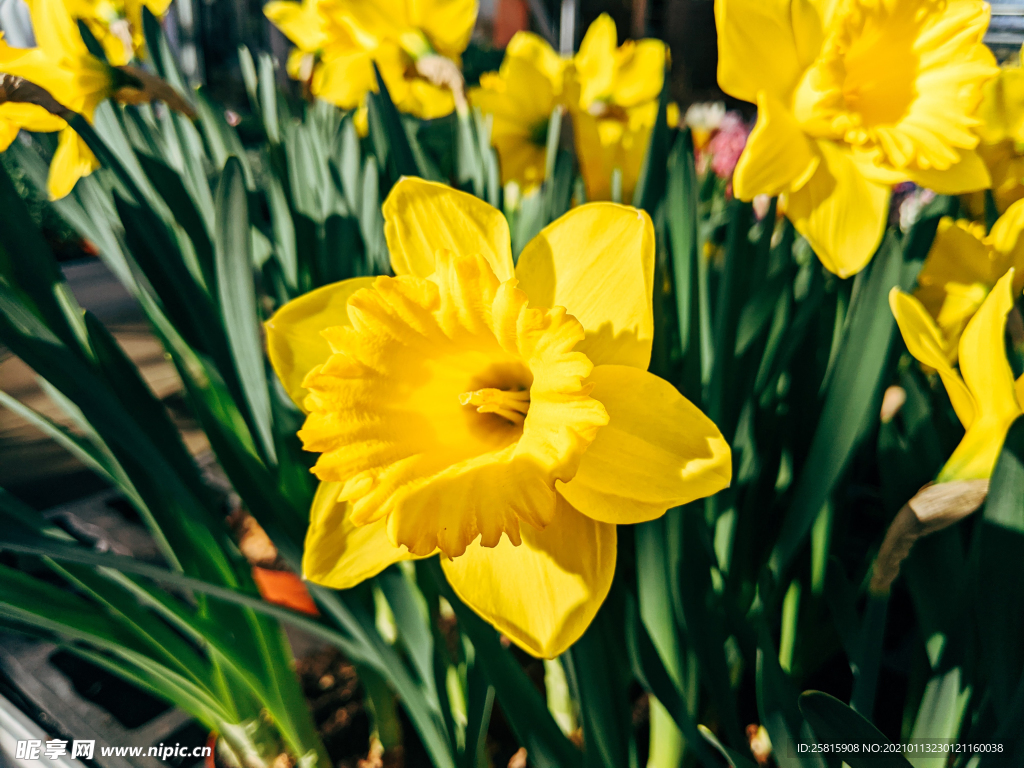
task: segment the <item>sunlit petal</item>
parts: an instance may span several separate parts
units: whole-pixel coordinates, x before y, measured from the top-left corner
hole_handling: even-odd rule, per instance
[[[645,371],[626,366],[599,365],[588,380],[595,385],[592,394],[608,411],[609,421],[585,453],[577,473],[569,483],[558,483],[559,492],[581,512],[600,521],[619,524],[640,522],[661,516],[666,510],[715,493],[729,485],[731,478],[731,451],[715,424],[667,382]]]
[[[544,229],[522,250],[515,275],[531,301],[539,306],[564,306],[586,328],[587,336],[577,349],[586,353],[595,364],[617,363],[646,369],[649,363],[653,336],[653,316],[652,297],[655,247],[653,226],[646,212],[610,203],[594,203],[578,207]]]
[[[552,658],[562,653],[583,634],[609,591],[615,568],[617,542],[614,525],[598,522],[583,515],[561,499],[554,520],[540,532],[528,526],[522,529],[522,544],[516,548],[505,537],[494,549],[472,544],[463,556],[452,560],[442,559],[443,569],[456,594],[475,611],[525,650],[536,656]]]

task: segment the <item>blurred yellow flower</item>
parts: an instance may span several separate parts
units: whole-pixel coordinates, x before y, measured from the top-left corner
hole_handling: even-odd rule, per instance
[[[103,48],[108,62],[115,67],[127,64],[144,48],[145,42],[142,19],[143,7],[147,8],[158,18],[163,16],[170,4],[170,0],[65,0],[65,5],[73,18],[85,21],[89,29]]]
[[[290,53],[286,66],[289,76],[308,85],[310,94],[345,109],[356,109],[362,105],[367,92],[376,88],[371,53],[359,45],[348,29],[338,18],[338,8],[329,0],[305,0],[301,3],[284,0],[275,0],[264,6],[264,14],[297,47]]]
[[[948,217],[941,220],[930,251],[918,278],[918,287],[915,294],[942,332],[945,352],[951,363],[956,361],[960,337],[967,323],[978,310],[997,282],[1012,267],[1015,271],[1013,290],[1015,296],[1024,288],[1024,240],[1020,237],[1024,226],[1024,199],[1013,204],[986,235],[983,225],[962,220],[955,222]]]
[[[987,478],[991,475],[1009,427],[1022,412],[1021,405],[1024,394],[1024,376],[1015,382],[1006,354],[1005,337],[1006,319],[1014,304],[1014,272],[1011,268],[999,280],[966,326],[959,341],[959,374],[950,364],[945,351],[946,343],[941,331],[922,304],[915,298],[894,288],[890,294],[890,305],[910,353],[921,362],[937,371],[942,380],[954,409],[966,432],[962,440],[939,473],[937,482]]]
[[[978,129],[981,140],[978,150],[991,176],[991,188],[998,212],[1003,212],[1011,203],[1024,198],[1024,70],[1019,59],[1014,65],[1001,67],[998,76],[986,84],[982,101],[976,115],[982,122]],[[979,220],[985,217],[984,193],[974,193],[966,201],[972,215]]]
[[[580,206],[547,227],[525,248],[514,268],[505,216],[481,200],[439,184],[406,177],[395,186],[384,205],[385,232],[396,277],[358,278],[328,286],[287,304],[267,322],[269,355],[282,383],[308,414],[300,435],[306,449],[321,453],[313,471],[322,480],[312,508],[303,566],[306,578],[336,588],[349,588],[395,562],[440,553],[446,577],[462,600],[528,652],[545,658],[559,655],[584,632],[607,594],[616,564],[616,525],[659,518],[668,508],[717,492],[731,481],[731,451],[714,424],[669,384],[648,372],[653,336],[652,288],[655,247],[652,223],[646,213],[607,202]]]
[[[29,49],[11,48],[0,38],[0,71],[42,89],[46,94],[32,93],[31,103],[25,103],[26,91],[16,100],[0,103],[0,151],[8,147],[20,128],[39,131],[61,131],[58,145],[50,164],[48,179],[48,192],[52,200],[68,195],[79,179],[96,169],[99,163],[84,141],[64,122],[69,110],[91,121],[98,105],[110,96],[132,103],[162,99],[173,109],[192,115],[192,109],[184,99],[165,82],[152,74],[129,66],[113,66],[90,53],[75,20],[62,0],[31,0],[30,15],[37,47]]]
[[[609,199],[612,191],[612,176],[617,169],[621,175],[621,199],[630,199],[638,179],[658,110],[658,97],[662,89],[668,53],[664,42],[652,39],[626,42],[618,48],[616,25],[609,15],[603,13],[590,26],[573,61],[574,71],[567,87],[568,104],[571,111],[578,155],[589,200]]]
[[[377,91],[371,62],[377,64],[392,99],[398,108],[422,119],[431,119],[451,114],[462,95],[461,75],[458,70],[459,57],[468,43],[476,20],[476,0],[430,0],[411,4],[403,0],[305,0],[302,4],[288,0],[276,0],[265,7],[265,14],[298,48],[289,58],[288,72],[294,78],[309,82],[312,94],[346,108],[352,108],[361,103],[367,91]]]
[[[990,177],[976,149],[978,142],[976,113],[984,84],[999,72],[991,54],[981,41],[989,21],[989,6],[981,0],[808,0],[796,3],[749,0],[716,0],[715,10],[719,39],[719,84],[728,94],[758,104],[758,120],[734,175],[736,196],[748,201],[758,194],[788,194],[788,215],[829,270],[845,278],[865,267],[881,240],[887,218],[891,184],[908,180],[949,195],[987,188]]]
[[[553,110],[561,102],[567,62],[560,57],[543,38],[528,32],[517,32],[509,42],[499,72],[482,74],[479,87],[469,90],[470,102],[484,114],[492,116],[491,140],[499,155],[503,185],[514,180],[527,192],[544,179],[548,126]]]
[[[37,45],[35,49],[13,49],[0,40],[0,71],[25,79],[48,91],[59,104],[90,119],[99,103],[111,95],[115,88],[115,71],[111,66],[90,54],[75,22],[62,0],[33,0],[30,7],[33,30]],[[48,181],[48,191],[51,199],[58,199],[69,193],[79,178],[92,172],[98,165],[96,158],[77,134],[68,127],[63,127],[57,149],[51,162]],[[60,119],[60,126],[67,125]]]

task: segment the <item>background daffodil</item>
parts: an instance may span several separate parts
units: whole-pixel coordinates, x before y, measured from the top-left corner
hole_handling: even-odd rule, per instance
[[[571,112],[580,165],[590,200],[610,199],[613,172],[621,172],[621,199],[629,199],[637,182],[658,110],[658,97],[662,89],[668,50],[662,41],[651,39],[627,42],[617,47],[617,33],[614,21],[606,14],[602,14],[590,26],[573,61],[573,73],[568,86],[568,102]]]
[[[996,77],[986,84],[982,101],[976,114],[981,122],[978,129],[981,140],[978,150],[991,176],[991,191],[998,211],[1002,212],[1012,203],[1024,197],[1024,71],[1019,58],[1015,64],[1003,66]],[[985,216],[984,192],[968,195],[967,203],[974,217],[980,219]]]
[[[84,21],[104,50],[107,61],[114,66],[126,65],[139,55],[145,44],[142,22],[142,8],[148,8],[158,19],[165,14],[170,4],[170,0],[65,0],[65,4],[72,17]]]
[[[33,30],[37,45],[36,49],[13,49],[0,40],[0,66],[7,74],[23,78],[44,89],[61,105],[90,119],[96,107],[114,91],[114,71],[111,66],[90,54],[75,22],[62,0],[34,0],[30,7]],[[98,168],[98,161],[82,140],[68,127],[63,127],[57,148],[50,166],[47,191],[52,199],[58,199],[69,193],[78,179]]]
[[[499,72],[482,74],[479,87],[469,90],[470,102],[484,114],[492,116],[491,140],[499,155],[503,184],[514,181],[527,191],[539,184],[544,179],[548,128],[552,112],[561,101],[566,63],[543,38],[528,32],[518,32],[509,43]]]
[[[714,424],[669,384],[646,371],[651,356],[654,237],[650,217],[635,209],[606,203],[580,206],[547,227],[526,247],[513,268],[508,225],[500,212],[478,199],[440,184],[405,178],[396,185],[384,205],[386,236],[396,277],[359,278],[331,285],[288,303],[267,323],[269,354],[281,380],[308,415],[300,436],[306,449],[321,453],[313,471],[321,481],[312,509],[303,567],[306,578],[337,588],[348,588],[397,561],[441,552],[446,577],[462,600],[528,652],[547,657],[558,655],[582,634],[607,594],[616,564],[616,524],[647,521],[682,503],[714,493],[730,483],[730,449]]]
[[[954,410],[967,432],[937,476],[937,482],[989,478],[994,467],[1009,427],[1022,412],[1021,403],[1024,399],[1024,376],[1015,382],[1005,349],[1006,317],[1014,306],[1014,270],[1010,269],[998,281],[962,333],[959,344],[959,373],[951,366],[946,353],[946,342],[941,331],[922,304],[915,298],[894,288],[890,294],[890,304],[909,352],[921,362],[937,371],[942,380]]]
[[[296,47],[289,56],[286,67],[289,76],[306,84],[311,95],[329,102],[344,109],[360,109],[356,122],[362,134],[366,133],[366,119],[364,101],[366,93],[376,87],[370,53],[357,43],[347,26],[339,20],[337,5],[329,0],[306,0],[300,3],[289,0],[276,0],[264,6],[264,13]]]
[[[989,175],[977,151],[979,119],[975,116],[984,84],[998,72],[993,56],[981,42],[989,20],[989,6],[980,0],[865,0],[769,2],[754,0],[716,0],[715,10],[719,41],[718,83],[728,94],[758,104],[758,120],[734,174],[736,196],[748,201],[758,194],[788,194],[787,216],[808,240],[828,269],[844,278],[862,269],[880,243],[886,222],[891,184],[908,180],[946,194],[957,194],[989,187]]]
[[[433,0],[416,3],[399,0],[368,2],[361,0],[305,0],[301,3],[277,0],[264,7],[265,14],[298,48],[288,59],[289,76],[309,83],[311,94],[347,109],[362,105],[366,93],[377,90],[372,64],[376,62],[396,107],[422,119],[431,119],[450,114],[464,94],[458,62],[469,41],[476,20],[477,6],[475,0]]]
[[[78,180],[98,167],[98,161],[85,143],[65,122],[69,112],[78,113],[90,121],[98,105],[112,95],[123,101],[138,103],[160,97],[173,108],[191,115],[191,108],[168,84],[151,74],[132,67],[111,65],[90,53],[74,18],[61,0],[33,0],[30,9],[33,32],[38,47],[27,49],[11,48],[0,38],[0,72],[15,78],[19,78],[44,91],[34,103],[0,103],[0,127],[12,141],[16,132],[15,127],[37,130],[61,130],[59,141],[49,167],[48,190],[51,199],[58,199],[68,194]],[[46,121],[36,106],[49,112],[55,119]]]
[[[952,362],[956,361],[961,333],[1001,277],[1014,268],[1013,293],[1017,296],[1024,287],[1024,243],[1020,236],[1024,226],[1024,200],[1015,203],[999,218],[987,236],[982,224],[943,218],[939,223],[931,249],[918,277],[918,287],[915,294],[941,330],[948,359]]]

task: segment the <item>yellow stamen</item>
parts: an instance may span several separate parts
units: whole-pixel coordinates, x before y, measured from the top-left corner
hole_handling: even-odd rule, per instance
[[[530,395],[529,390],[506,391],[493,388],[485,388],[480,390],[465,392],[459,395],[459,400],[462,405],[468,405],[477,406],[477,413],[493,413],[507,420],[515,425],[520,426],[524,423],[530,404]]]

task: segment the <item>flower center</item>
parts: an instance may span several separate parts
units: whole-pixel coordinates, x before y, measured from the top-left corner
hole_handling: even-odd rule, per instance
[[[918,58],[913,49],[920,22],[912,18],[890,18],[887,14],[879,15],[855,14],[849,25],[857,30],[850,30],[850,39],[846,42],[843,60],[845,75],[841,88],[844,102],[849,111],[857,114],[861,123],[866,127],[896,123],[908,113],[916,95],[916,77],[919,69]]]
[[[517,426],[523,426],[530,404],[530,394],[528,390],[503,390],[492,388],[486,388],[473,391],[468,391],[459,395],[459,402],[464,406],[475,406],[478,413],[492,413],[497,415]]]

